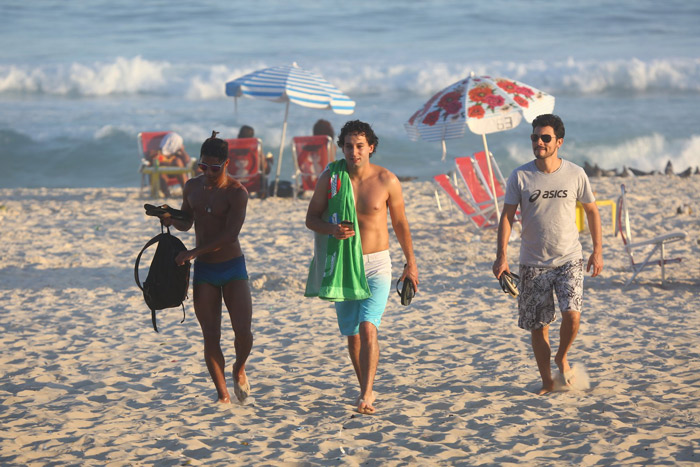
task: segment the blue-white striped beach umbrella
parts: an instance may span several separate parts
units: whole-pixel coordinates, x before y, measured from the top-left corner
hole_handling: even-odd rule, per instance
[[[282,135],[278,159],[274,192],[276,197],[286,136],[287,121],[290,102],[306,107],[320,109],[330,109],[337,114],[348,115],[354,112],[355,102],[318,74],[301,68],[294,62],[292,65],[272,67],[256,71],[226,83],[226,95],[237,98],[242,96],[252,98],[286,103]]]

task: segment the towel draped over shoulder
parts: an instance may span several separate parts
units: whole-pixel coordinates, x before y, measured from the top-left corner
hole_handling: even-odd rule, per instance
[[[338,301],[361,300],[371,296],[365,273],[360,233],[356,213],[353,190],[345,160],[342,159],[329,164],[326,170],[331,171],[327,188],[328,192],[328,208],[324,215],[324,219],[331,223],[337,224],[344,220],[354,222],[355,236],[340,241],[331,235],[315,233],[314,256],[310,264],[305,293],[307,297],[318,297],[325,300]]]

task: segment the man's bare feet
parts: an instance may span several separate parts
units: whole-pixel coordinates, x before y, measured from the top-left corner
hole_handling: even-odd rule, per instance
[[[575,380],[575,374],[573,369],[569,369],[569,370],[562,373],[562,379],[566,387],[570,388],[574,388],[573,387]]]
[[[355,400],[355,405],[359,405],[361,400],[363,400],[362,394],[359,394]],[[372,391],[372,395],[371,400],[373,403],[376,399],[377,393],[374,391]],[[366,400],[369,398],[363,398]]]
[[[364,398],[360,397],[357,402],[358,406],[357,407],[357,412],[364,414],[375,414],[375,409],[372,404],[375,400],[375,394],[376,393],[372,392],[371,396],[366,397]]]
[[[234,374],[234,393],[236,397],[240,402],[244,402],[250,394],[250,385],[246,374],[244,370],[237,379]]]
[[[371,404],[367,402],[363,399],[359,399],[359,404],[357,408],[357,412],[361,414],[373,414],[375,413],[375,409]]]
[[[539,390],[537,394],[540,395],[544,395],[549,393],[553,391],[553,385],[549,386],[544,386]]]
[[[575,375],[573,370],[570,366],[567,359],[557,360],[555,357],[555,362],[557,365],[563,381],[564,385],[569,388],[573,387],[573,383],[575,379]]]
[[[231,403],[230,396],[227,396],[223,398],[219,398],[217,402],[221,404],[229,404]]]

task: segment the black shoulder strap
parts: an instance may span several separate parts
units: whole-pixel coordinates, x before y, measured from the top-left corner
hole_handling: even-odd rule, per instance
[[[161,224],[161,234],[157,235],[147,242],[138,255],[135,262],[134,271],[134,275],[135,281],[138,287],[143,291],[143,287],[139,280],[138,269],[141,257],[144,251],[149,247],[154,244],[159,242],[162,237],[163,233],[163,227]],[[167,229],[167,233],[170,234],[168,227]]]

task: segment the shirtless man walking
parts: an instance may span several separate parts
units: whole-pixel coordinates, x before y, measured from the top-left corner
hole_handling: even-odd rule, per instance
[[[236,358],[233,368],[234,394],[241,403],[248,397],[250,386],[245,370],[245,364],[252,347],[253,339],[251,328],[252,304],[245,261],[238,238],[245,218],[248,196],[246,189],[227,172],[228,158],[228,146],[226,141],[216,138],[214,134],[202,144],[199,165],[202,174],[186,182],[183,194],[182,210],[190,219],[186,221],[165,217],[160,218],[165,226],[172,225],[180,231],[186,231],[195,225],[196,247],[179,254],[176,258],[178,265],[194,258],[193,291],[194,309],[203,333],[205,362],[216,388],[219,403],[231,403],[226,383],[224,357],[220,346],[221,328],[222,297],[228,311],[235,336],[235,348]]]
[[[387,212],[391,215],[392,225],[407,261],[400,279],[411,281],[417,290],[418,274],[408,222],[405,213],[401,186],[397,177],[387,169],[371,163],[370,159],[378,144],[378,139],[369,124],[355,120],[347,122],[339,135],[338,144],[344,155],[353,191],[366,275],[372,296],[368,299],[335,302],[340,332],[347,337],[349,353],[360,387],[357,411],[364,414],[375,413],[373,385],[379,358],[378,330],[391,286],[391,263],[389,253],[389,238]],[[347,239],[355,235],[353,227],[328,222],[323,216],[328,206],[328,190],[330,173],[327,169],[319,178],[307,211],[306,226],[317,233],[334,236],[338,240]]]

